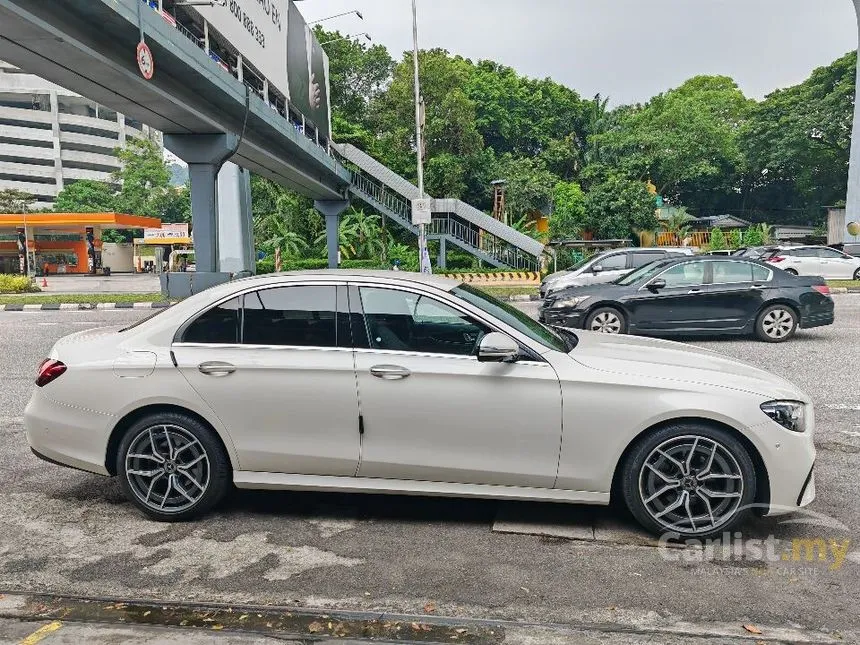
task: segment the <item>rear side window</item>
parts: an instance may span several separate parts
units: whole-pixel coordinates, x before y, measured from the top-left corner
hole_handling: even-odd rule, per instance
[[[720,284],[750,282],[753,278],[753,265],[746,262],[720,261],[713,263],[713,284]]]
[[[604,271],[621,270],[625,269],[627,265],[627,254],[617,254],[613,255],[610,255],[595,262],[595,265],[601,265]]]
[[[267,289],[246,294],[244,300],[244,318],[242,344],[311,347],[337,347],[336,300],[336,286],[297,286]]]
[[[819,257],[818,249],[812,248],[805,248],[803,249],[797,249],[793,251],[792,255],[799,257],[814,258]]]
[[[240,298],[235,298],[211,309],[202,314],[187,327],[183,335],[182,341],[189,343],[229,344],[235,344],[239,342],[240,307]]]
[[[657,260],[665,258],[666,254],[659,252],[638,252],[633,254],[632,261],[632,268],[639,268]]]
[[[756,282],[766,282],[771,280],[773,274],[770,270],[765,267],[755,264],[753,264],[753,280]]]

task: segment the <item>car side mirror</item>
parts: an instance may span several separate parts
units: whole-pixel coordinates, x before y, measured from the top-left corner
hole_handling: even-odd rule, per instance
[[[647,286],[649,290],[655,293],[662,289],[665,289],[667,285],[665,280],[661,278],[657,278],[650,282]]]
[[[479,343],[478,348],[477,355],[479,362],[514,362],[520,353],[519,345],[511,338],[505,334],[498,332],[491,332],[482,337]]]
[[[599,273],[603,272],[604,269],[602,265],[598,264],[595,264],[591,269],[592,272],[596,274]]]

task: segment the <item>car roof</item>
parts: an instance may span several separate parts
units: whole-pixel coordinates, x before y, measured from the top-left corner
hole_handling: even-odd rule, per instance
[[[320,270],[295,271],[275,273],[253,276],[232,282],[231,284],[257,282],[261,284],[284,281],[318,280],[347,279],[353,278],[362,279],[371,279],[383,282],[395,281],[400,282],[408,282],[427,285],[448,291],[460,285],[463,282],[444,276],[412,272],[385,270],[336,269],[324,269]]]

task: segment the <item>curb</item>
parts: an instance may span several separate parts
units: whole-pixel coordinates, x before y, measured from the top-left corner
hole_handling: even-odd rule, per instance
[[[139,309],[144,310],[165,308],[169,307],[172,303],[164,301],[162,302],[140,302],[136,303],[124,302],[100,303],[58,303],[36,304],[0,304],[0,312],[61,311],[83,311],[113,309]]]
[[[860,294],[860,288],[856,287],[833,287],[830,289],[832,294]]]

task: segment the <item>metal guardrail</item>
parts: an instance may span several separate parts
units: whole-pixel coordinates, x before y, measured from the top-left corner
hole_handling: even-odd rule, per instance
[[[433,236],[444,236],[458,242],[478,257],[487,256],[497,264],[517,269],[531,271],[540,270],[539,259],[503,240],[466,222],[459,220],[454,214],[446,214],[442,216],[434,216],[427,232]],[[387,215],[414,233],[418,232],[411,222],[411,204],[402,196],[367,175],[348,160],[342,159],[342,163],[348,167],[352,174],[352,188],[359,196],[370,199],[385,210]]]

